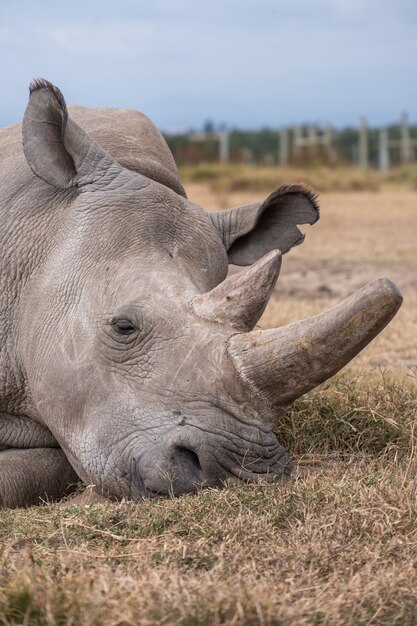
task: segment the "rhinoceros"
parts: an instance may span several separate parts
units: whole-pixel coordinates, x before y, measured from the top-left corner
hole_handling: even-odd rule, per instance
[[[247,481],[281,480],[290,475],[292,463],[271,428],[279,409],[327,379],[354,357],[393,318],[403,299],[395,285],[385,278],[372,282],[339,305],[315,317],[272,330],[255,329],[277,279],[283,254],[304,240],[298,225],[315,223],[319,216],[316,197],[304,185],[281,186],[262,202],[209,214],[187,198],[172,156],[159,131],[145,115],[130,110],[68,108],[59,89],[43,78],[31,82],[29,100],[22,124],[0,131],[1,180],[0,185],[1,288],[0,293],[0,502],[3,507],[26,506],[45,498],[61,498],[68,484],[79,479],[107,497],[130,499],[192,492],[204,486],[222,486],[231,478]],[[229,264],[247,268],[228,275]]]

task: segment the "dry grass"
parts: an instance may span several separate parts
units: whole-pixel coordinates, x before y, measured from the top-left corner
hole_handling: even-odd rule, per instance
[[[309,232],[305,244],[286,257],[279,285],[261,323],[267,327],[319,312],[368,280],[384,274],[396,279],[407,297],[399,316],[364,354],[356,359],[348,372],[302,399],[276,421],[277,436],[296,460],[295,480],[285,485],[232,485],[224,491],[206,490],[197,495],[175,499],[63,508],[57,505],[0,513],[0,624],[121,626],[171,624],[194,626],[217,624],[241,626],[366,625],[417,625],[417,523],[416,486],[417,382],[413,366],[417,366],[417,297],[415,256],[417,240],[417,194],[406,190],[322,195],[322,221]],[[186,186],[192,198],[211,210],[258,200],[259,192],[216,191],[201,182]],[[374,370],[383,366],[396,370],[393,376]]]
[[[303,180],[320,192],[378,191],[386,185],[404,188],[415,191],[417,187],[417,168],[413,165],[401,166],[386,172],[381,172],[371,169],[363,169],[352,166],[343,166],[331,167],[318,163],[303,168],[298,166],[281,167],[234,164],[212,164],[179,168],[181,177],[186,184],[199,183],[206,184],[210,190],[218,193],[257,192],[267,192],[276,187],[289,181]]]
[[[47,624],[98,625],[179,624],[186,626],[216,624],[254,625],[361,624],[414,624],[417,610],[417,549],[415,429],[416,389],[382,379],[367,388],[342,381],[322,394],[312,394],[298,404],[277,428],[281,440],[296,449],[300,466],[295,480],[285,485],[232,485],[226,491],[210,490],[177,499],[64,508],[56,504],[24,511],[1,511],[0,520],[2,552],[0,562],[0,624]]]
[[[374,170],[365,170],[349,166],[334,168],[322,165],[312,166],[307,169],[293,166],[282,168],[273,167],[242,165],[211,164],[206,166],[188,167],[181,168],[180,173],[185,183],[206,183],[210,189],[218,193],[255,192],[266,192],[291,180],[296,181],[302,179],[320,192],[334,191],[339,192],[371,190],[369,191],[377,191],[385,181],[398,183],[413,186],[414,182],[406,172],[402,172],[392,179]]]

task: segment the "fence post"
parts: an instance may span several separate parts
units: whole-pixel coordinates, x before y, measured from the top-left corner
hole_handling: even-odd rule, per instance
[[[337,159],[337,155],[335,150],[332,144],[333,140],[333,133],[331,125],[327,123],[324,128],[324,133],[323,140],[326,147],[328,159],[330,163],[335,163]]]
[[[288,133],[288,129],[281,129],[279,133],[279,156],[278,160],[280,166],[286,166],[288,163],[289,152]]]
[[[308,140],[309,146],[309,151],[312,158],[315,159],[317,155],[317,138],[316,127],[313,125],[309,125],[307,131]]]
[[[219,154],[220,162],[225,163],[229,162],[229,134],[226,130],[218,133],[219,143]]]
[[[382,128],[379,132],[379,169],[382,171],[386,171],[389,167],[389,149],[388,136],[388,132],[387,128]]]
[[[301,145],[300,144],[302,140],[302,129],[299,125],[294,128],[293,135],[293,152],[296,157],[300,154]]]
[[[401,117],[401,132],[400,136],[401,152],[401,162],[404,164],[409,163],[411,159],[410,148],[410,139],[408,123],[408,118],[407,113],[404,112]]]
[[[368,132],[366,119],[362,117],[360,121],[358,153],[359,165],[362,168],[368,168]]]

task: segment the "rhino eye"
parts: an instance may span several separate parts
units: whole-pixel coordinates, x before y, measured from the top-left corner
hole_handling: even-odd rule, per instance
[[[128,335],[132,334],[137,330],[134,324],[130,320],[123,318],[119,318],[112,321],[112,325],[115,331],[119,334],[124,335]]]

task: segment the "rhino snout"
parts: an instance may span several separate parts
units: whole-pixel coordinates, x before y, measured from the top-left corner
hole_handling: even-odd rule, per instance
[[[157,451],[147,458],[139,457],[135,464],[135,474],[132,478],[135,489],[139,497],[151,497],[155,495],[166,495],[177,496],[189,493],[193,493],[205,486],[220,486],[227,477],[227,473],[219,467],[215,467],[194,447],[189,446],[185,447],[182,443],[176,443],[168,448],[164,453]]]
[[[229,479],[237,479],[252,482],[263,480],[281,480],[290,476],[292,467],[288,455],[272,433],[261,445],[250,445],[244,441],[230,443],[230,437],[225,441],[220,437],[201,438],[192,443],[180,440],[164,448],[154,449],[152,454],[136,457],[133,480],[133,497],[151,497],[159,495],[179,496],[188,493],[193,493],[204,487],[223,487]]]

